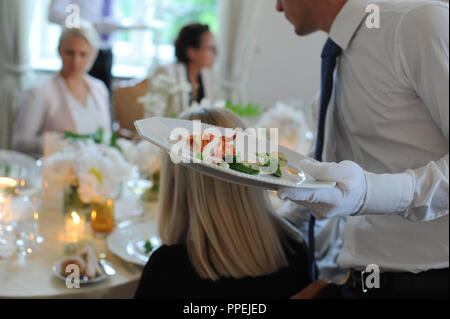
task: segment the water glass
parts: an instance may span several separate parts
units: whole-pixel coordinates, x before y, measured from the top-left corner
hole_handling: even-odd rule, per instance
[[[16,237],[14,233],[5,229],[0,229],[0,260],[2,259],[6,259],[12,256],[16,251]]]
[[[14,221],[11,226],[16,238],[16,246],[20,254],[24,255],[28,255],[34,252],[39,244],[43,242],[43,238],[39,235],[38,222],[38,203],[33,201],[33,198],[26,196],[14,198],[12,207],[14,214]]]

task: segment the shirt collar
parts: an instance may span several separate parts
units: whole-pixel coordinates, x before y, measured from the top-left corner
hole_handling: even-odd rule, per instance
[[[366,9],[369,4],[377,1],[371,0],[348,0],[342,8],[336,17],[334,21],[330,30],[329,37],[344,50],[346,50],[353,37],[361,23],[367,14]]]

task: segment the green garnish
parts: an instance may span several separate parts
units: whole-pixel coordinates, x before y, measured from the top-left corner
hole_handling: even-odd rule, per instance
[[[242,162],[238,162],[235,154],[233,157],[233,162],[229,164],[229,168],[241,172],[252,175],[256,175],[260,174],[260,170],[255,168],[251,166],[246,165]],[[269,154],[265,153],[267,154],[261,154],[268,160],[261,166],[265,167],[269,167],[270,165],[270,158]],[[280,163],[278,163],[278,167],[276,172],[270,175],[277,177],[281,177],[282,173],[281,172],[281,168]]]
[[[144,247],[145,249],[145,253],[148,254],[152,251],[153,251],[154,247],[153,246],[149,240],[148,239],[145,243]]]
[[[230,162],[229,167],[234,170],[252,175],[257,175],[261,172],[258,170],[256,170],[250,167],[245,165],[242,163],[231,163]]]

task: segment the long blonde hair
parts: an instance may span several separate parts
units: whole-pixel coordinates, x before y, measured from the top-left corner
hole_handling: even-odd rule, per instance
[[[159,197],[159,230],[163,243],[167,245],[186,244],[190,260],[200,277],[215,280],[221,277],[243,278],[249,276],[253,277],[273,273],[289,265],[284,250],[293,241],[298,243],[302,240],[298,232],[276,214],[269,201],[266,191],[230,183],[210,177],[181,165],[174,165],[167,154],[162,154],[161,183]],[[227,109],[204,108],[183,114],[181,118],[192,120],[200,120],[205,123],[228,128],[244,127],[240,119]]]

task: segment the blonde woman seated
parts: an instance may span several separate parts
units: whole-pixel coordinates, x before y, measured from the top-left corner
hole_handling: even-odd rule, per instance
[[[98,41],[96,32],[90,25],[83,23],[80,28],[65,29],[62,33],[59,42],[58,52],[62,60],[62,69],[44,83],[26,92],[18,112],[14,127],[13,142],[13,148],[22,152],[35,155],[42,154],[44,145],[44,133],[49,132],[63,133],[69,131],[80,134],[88,134],[95,133],[99,128],[103,128],[105,134],[110,134],[111,121],[109,107],[109,95],[104,83],[86,74],[86,72],[97,54],[97,45]]]
[[[192,23],[182,28],[175,42],[175,53],[177,62],[167,66],[160,67],[150,79],[153,80],[162,74],[168,76],[172,81],[178,85],[185,84],[189,89],[176,94],[171,104],[165,112],[166,117],[186,111],[193,103],[200,103],[204,99],[214,101],[218,99],[214,73],[212,69],[217,56],[216,40],[214,35],[206,24]]]
[[[159,196],[159,230],[163,245],[153,253],[143,272],[135,298],[166,298],[170,299],[193,298],[289,298],[309,284],[307,265],[307,255],[302,239],[296,230],[276,214],[270,203],[266,191],[230,183],[204,175],[184,166],[173,164],[168,155],[164,154],[161,171],[161,186]],[[244,127],[242,122],[232,113],[226,109],[203,108],[184,114],[181,118],[191,120],[198,119],[205,123],[231,128]]]

